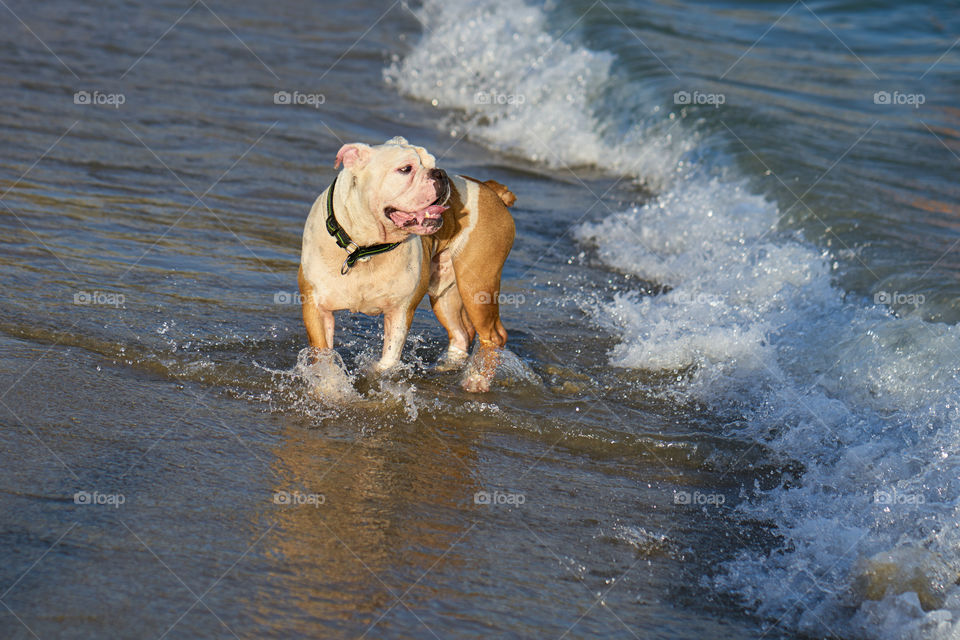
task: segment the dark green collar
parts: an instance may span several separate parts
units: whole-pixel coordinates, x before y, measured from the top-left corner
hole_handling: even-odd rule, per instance
[[[337,245],[347,251],[348,255],[341,268],[341,274],[345,275],[355,264],[358,260],[389,251],[399,246],[400,242],[385,244],[379,244],[362,247],[353,242],[349,236],[336,220],[333,203],[336,176],[328,189],[326,228],[329,234],[335,238]]]

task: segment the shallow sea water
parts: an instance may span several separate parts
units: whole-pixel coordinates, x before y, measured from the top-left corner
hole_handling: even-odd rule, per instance
[[[935,5],[620,2],[521,4],[500,1],[330,5],[304,2],[179,4],[165,0],[152,5],[9,2],[0,53],[0,262],[5,303],[0,308],[1,509],[0,629],[4,637],[641,637],[646,638],[957,637],[957,463],[956,201],[955,16]],[[397,134],[429,148],[446,169],[505,183],[516,193],[517,241],[504,273],[502,313],[511,348],[493,391],[476,396],[460,391],[457,373],[432,372],[446,338],[426,305],[417,314],[400,371],[382,380],[357,374],[380,352],[380,319],[339,314],[337,375],[353,399],[326,403],[310,394],[296,284],[301,229],[311,203],[333,177],[333,157],[343,141],[383,141]]]

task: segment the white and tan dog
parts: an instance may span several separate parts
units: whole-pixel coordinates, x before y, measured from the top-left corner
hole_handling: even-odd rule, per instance
[[[433,155],[397,136],[383,145],[346,144],[338,152],[334,168],[345,167],[330,186],[316,199],[305,224],[299,278],[304,318],[310,346],[319,351],[333,349],[334,311],[346,309],[371,315],[384,314],[384,340],[382,356],[374,369],[384,372],[397,364],[416,308],[427,292],[434,312],[449,335],[449,348],[437,368],[448,370],[463,364],[475,335],[479,341],[472,365],[462,384],[467,391],[488,391],[507,335],[500,320],[498,303],[502,268],[514,241],[515,226],[508,208],[517,200],[507,188],[494,181],[481,182],[464,176],[451,177],[436,167]]]

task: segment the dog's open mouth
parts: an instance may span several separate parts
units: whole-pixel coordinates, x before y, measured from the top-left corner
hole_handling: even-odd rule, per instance
[[[439,204],[446,197],[441,196],[428,206],[420,210],[411,212],[403,211],[391,206],[385,208],[384,213],[397,227],[419,235],[426,235],[436,232],[443,224],[442,214],[448,207]]]
[[[438,197],[428,206],[418,211],[404,211],[392,206],[385,207],[384,213],[391,222],[399,228],[417,235],[430,235],[440,229],[443,223],[442,213],[449,207],[445,206],[451,195],[451,188],[447,174],[443,171],[438,169],[432,169],[431,174]]]

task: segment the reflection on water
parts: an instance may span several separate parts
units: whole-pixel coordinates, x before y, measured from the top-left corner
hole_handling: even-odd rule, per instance
[[[273,465],[277,492],[289,492],[291,501],[307,503],[275,509],[275,525],[259,544],[288,570],[270,575],[270,593],[258,592],[257,607],[262,625],[280,635],[292,633],[310,635],[318,619],[342,630],[370,629],[382,621],[393,607],[401,609],[397,614],[406,617],[432,600],[450,600],[461,595],[429,574],[441,564],[443,573],[463,570],[461,542],[471,534],[476,508],[472,498],[478,486],[474,469],[476,451],[470,437],[418,423],[414,425],[381,430],[363,439],[333,440],[318,437],[314,431],[287,425]],[[302,612],[289,618],[275,616],[276,610]],[[320,496],[318,507],[308,503],[314,496]],[[386,630],[370,630],[375,638]]]

